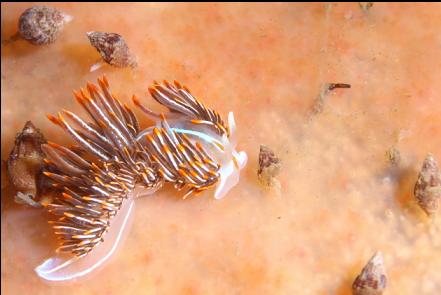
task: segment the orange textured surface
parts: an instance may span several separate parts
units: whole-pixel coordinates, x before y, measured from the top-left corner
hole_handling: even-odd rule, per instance
[[[239,149],[247,151],[250,161],[242,173],[240,184],[219,202],[210,193],[183,201],[178,193],[166,188],[151,198],[137,199],[133,225],[117,255],[103,269],[79,284],[49,285],[35,275],[33,268],[53,253],[55,241],[44,212],[12,204],[9,190],[1,190],[5,204],[1,217],[2,291],[6,294],[286,294],[350,294],[351,282],[376,250],[383,251],[388,279],[386,294],[438,294],[441,289],[441,218],[430,221],[414,202],[412,193],[420,165],[429,151],[441,162],[441,4],[376,4],[365,15],[356,4],[52,4],[73,17],[53,46],[36,47],[20,40],[1,47],[2,159],[6,159],[12,147],[15,135],[29,119],[52,141],[67,143],[70,139],[44,117],[63,108],[80,111],[70,92],[106,73],[116,95],[131,106],[130,97],[135,94],[146,104],[157,106],[147,94],[147,88],[153,80],[179,80],[189,87],[196,96],[226,117],[228,111],[234,111],[238,128]],[[100,57],[89,43],[85,33],[94,30],[120,33],[140,60],[137,69],[118,69],[106,66],[92,73],[88,70]],[[282,186],[280,195],[260,189],[256,176],[259,144],[269,145],[280,157],[284,164],[279,178]],[[1,3],[2,40],[14,34],[20,13],[32,4]],[[323,111],[315,116],[311,112],[324,83],[350,83],[351,89],[336,89],[324,98]],[[393,145],[401,152],[401,164],[392,170],[385,153]]]

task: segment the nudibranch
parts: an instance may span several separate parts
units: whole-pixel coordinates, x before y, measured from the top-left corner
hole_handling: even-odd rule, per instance
[[[77,145],[75,149],[49,142],[42,147],[48,169],[44,173],[53,183],[58,192],[53,202],[45,206],[56,218],[50,222],[60,243],[55,255],[34,269],[40,277],[50,281],[66,281],[84,276],[100,266],[115,252],[123,234],[127,229],[129,218],[134,206],[134,198],[152,194],[167,182],[172,183],[177,190],[188,189],[183,198],[215,187],[214,197],[219,200],[238,182],[240,170],[244,168],[247,160],[246,152],[236,152],[235,126],[234,115],[230,111],[227,125],[217,112],[206,107],[190,93],[189,89],[176,82],[155,83],[148,91],[156,101],[168,108],[168,113],[157,113],[146,107],[133,95],[133,101],[146,115],[155,121],[155,125],[141,130],[138,120],[133,111],[112,94],[106,76],[98,79],[99,86],[88,83],[87,88],[73,93],[76,99],[89,115],[91,122],[85,121],[71,111],[63,110],[55,116],[47,116],[51,121],[62,128],[73,138]]]

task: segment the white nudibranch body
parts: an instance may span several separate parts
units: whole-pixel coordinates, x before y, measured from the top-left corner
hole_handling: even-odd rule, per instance
[[[214,195],[216,199],[220,199],[232,188],[239,182],[239,178],[240,172],[245,166],[247,162],[247,155],[245,151],[236,152],[236,147],[237,143],[235,135],[236,129],[234,115],[232,111],[228,115],[228,121],[230,133],[230,139],[224,135],[222,138],[225,148],[225,152],[223,158],[221,158],[220,181],[218,185]]]
[[[46,209],[58,218],[50,221],[60,242],[55,256],[46,260],[34,270],[42,278],[49,281],[67,281],[85,276],[103,265],[115,252],[127,229],[136,198],[152,194],[166,182],[173,183],[177,190],[188,188],[183,198],[215,187],[214,198],[221,199],[238,183],[240,172],[246,165],[247,157],[245,151],[236,151],[236,127],[233,112],[228,113],[228,124],[224,124],[218,113],[206,107],[190,94],[189,90],[177,82],[160,84],[156,83],[149,91],[155,100],[170,110],[164,114],[156,113],[145,107],[133,96],[134,104],[156,122],[155,126],[141,130],[137,118],[128,106],[120,102],[110,91],[107,78],[98,79],[101,91],[93,84],[87,84],[88,95],[84,90],[73,94],[90,116],[93,122],[87,122],[71,112],[63,110],[56,116],[47,116],[51,121],[64,129],[89,156],[97,159],[90,161],[71,149],[50,142],[42,146],[48,170],[43,173],[53,181],[57,192],[55,199]]]

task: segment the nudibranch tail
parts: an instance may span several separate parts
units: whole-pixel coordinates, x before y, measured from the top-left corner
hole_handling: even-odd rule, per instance
[[[128,224],[134,205],[133,198],[129,198],[122,205],[117,215],[111,220],[108,233],[106,233],[106,237],[93,251],[90,255],[83,254],[81,257],[60,251],[55,256],[48,259],[38,266],[35,270],[40,277],[50,281],[65,281],[78,278],[88,274],[102,265],[111,257],[119,245]]]

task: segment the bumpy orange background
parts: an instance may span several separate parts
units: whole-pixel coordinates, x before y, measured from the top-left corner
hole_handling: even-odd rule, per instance
[[[412,192],[418,170],[427,152],[432,152],[441,163],[441,4],[375,4],[366,15],[357,4],[51,4],[74,17],[55,44],[38,48],[20,40],[1,47],[2,102],[1,129],[2,160],[7,158],[16,134],[29,119],[52,141],[67,143],[70,139],[44,117],[48,113],[54,113],[63,108],[80,111],[70,92],[106,73],[116,95],[131,104],[130,97],[134,93],[146,104],[157,107],[146,91],[152,80],[180,80],[208,105],[225,115],[232,110],[236,116],[240,149],[247,151],[250,159],[239,184],[224,199],[217,201],[209,194],[183,201],[175,191],[166,188],[153,197],[137,200],[133,225],[117,256],[89,280],[69,285],[48,285],[35,275],[33,268],[53,253],[55,241],[44,212],[12,204],[9,189],[2,190],[3,208],[1,218],[2,293],[9,294],[349,294],[352,280],[376,249],[384,253],[389,282],[386,294],[439,294],[441,287],[441,225],[439,220],[430,221],[414,203]],[[88,69],[100,56],[89,44],[85,33],[92,30],[121,33],[139,58],[139,67],[133,70],[104,67],[91,74]],[[280,195],[259,188],[256,175],[259,144],[271,146],[283,160]],[[30,3],[13,4],[1,3],[2,40],[16,33],[18,16]],[[311,115],[311,109],[319,97],[323,84],[329,82],[350,83],[352,88],[335,90],[324,98],[323,112]],[[401,152],[401,162],[398,168],[391,168],[385,153],[393,145]]]

